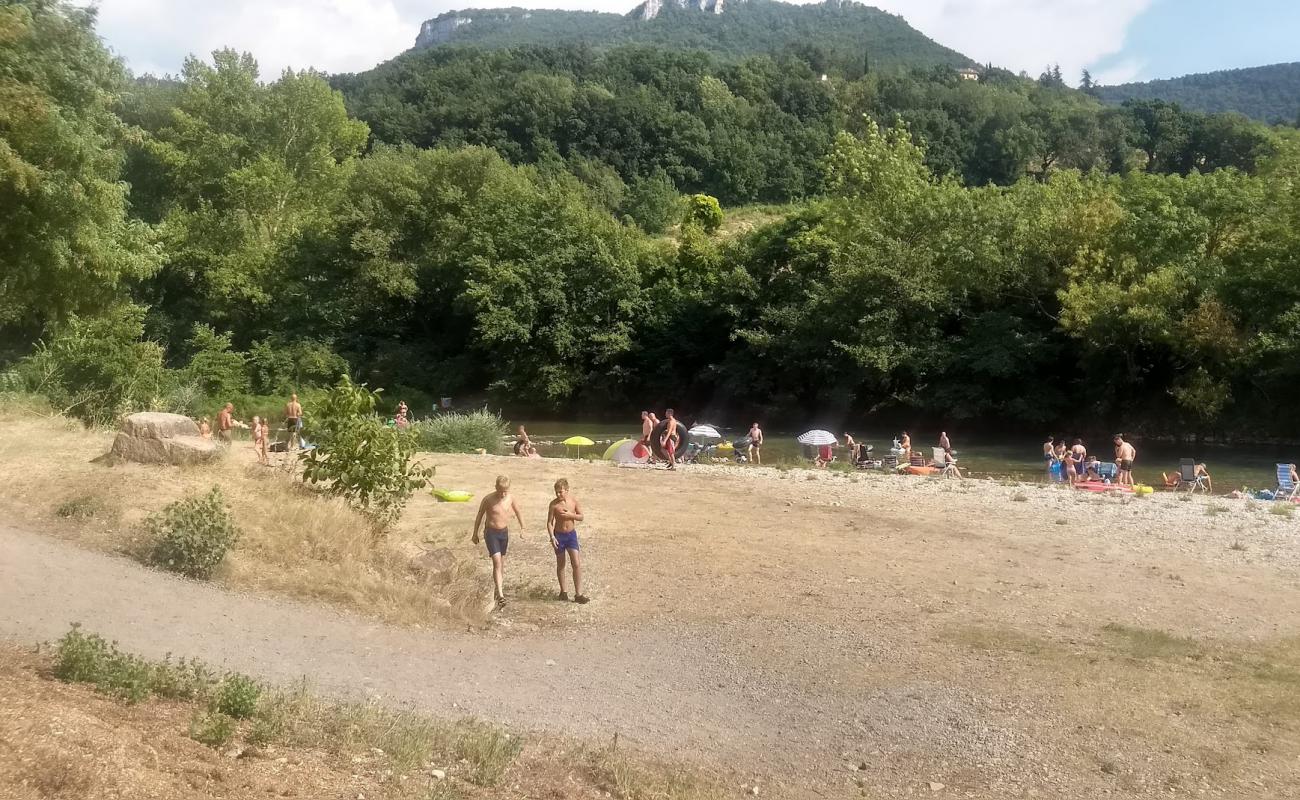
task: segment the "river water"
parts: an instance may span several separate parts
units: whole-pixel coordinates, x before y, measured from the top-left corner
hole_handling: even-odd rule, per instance
[[[1138,454],[1135,472],[1136,481],[1159,487],[1163,484],[1161,472],[1177,473],[1179,459],[1189,457],[1205,462],[1214,480],[1215,493],[1225,493],[1237,489],[1272,489],[1276,484],[1276,464],[1300,462],[1300,447],[1185,445],[1163,442],[1149,442],[1134,441]],[[986,436],[963,439],[959,433],[949,432],[960,465],[974,477],[1005,478],[1030,481],[1047,479],[1041,455],[1042,440],[1009,437],[997,440]],[[525,422],[528,431],[543,457],[600,457],[606,448],[605,444],[579,449],[558,444],[567,438],[580,435],[601,443],[639,436],[639,426],[592,423]],[[802,447],[795,440],[796,434],[765,431],[764,463],[796,465],[805,461]],[[874,445],[877,457],[889,450],[894,433],[854,433],[856,440]],[[1103,461],[1113,460],[1113,446],[1109,440],[1084,442]],[[913,434],[913,446],[929,456],[931,447],[937,444],[937,434]],[[743,437],[747,429],[718,428],[729,440]],[[844,457],[842,448],[837,455]]]

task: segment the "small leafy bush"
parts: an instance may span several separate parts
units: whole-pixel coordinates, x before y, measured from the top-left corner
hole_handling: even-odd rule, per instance
[[[190,723],[189,734],[192,739],[213,748],[219,747],[229,742],[235,733],[235,721],[225,714],[199,711]]]
[[[262,691],[261,685],[247,676],[237,673],[230,673],[220,684],[213,699],[213,710],[220,714],[237,719],[245,719],[251,717],[256,711]]]
[[[707,233],[716,232],[721,226],[724,220],[724,214],[717,199],[709,195],[703,194],[696,194],[689,197],[685,219],[687,224],[697,224]]]
[[[472,452],[482,449],[491,454],[501,453],[503,437],[507,434],[507,423],[497,414],[483,410],[465,413],[446,413],[414,423],[412,428],[422,450],[444,453],[461,453]]]
[[[150,559],[156,565],[195,579],[209,579],[229,550],[239,539],[240,533],[232,518],[219,488],[215,486],[207,495],[200,497],[186,497],[166,507],[161,513],[151,516],[145,523],[145,530],[156,542]]]
[[[321,484],[330,492],[342,497],[355,508],[368,514],[382,527],[396,522],[413,492],[428,486],[434,470],[417,466],[413,461],[417,448],[416,435],[383,424],[374,414],[380,393],[355,384],[345,374],[323,399],[313,429],[318,447],[303,454],[303,480],[314,485]]]
[[[1292,503],[1288,502],[1275,502],[1269,509],[1270,513],[1277,516],[1290,517],[1294,514],[1296,506]]]
[[[153,667],[143,659],[119,651],[115,643],[109,643],[98,635],[81,633],[79,625],[74,624],[71,630],[58,643],[55,671],[56,676],[65,681],[93,684],[98,691],[115,696],[129,703],[139,703],[151,695]]]

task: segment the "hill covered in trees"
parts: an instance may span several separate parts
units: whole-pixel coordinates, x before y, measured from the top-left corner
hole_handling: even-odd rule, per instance
[[[1184,108],[1211,113],[1236,112],[1264,122],[1300,125],[1300,62],[1197,74],[1171,79],[1095,87],[1095,94],[1106,102],[1117,106],[1127,100],[1159,100],[1178,103]]]
[[[438,396],[474,397],[518,413],[619,413],[661,402],[696,412],[911,421],[958,418],[1002,425],[1296,434],[1300,422],[1276,411],[1300,379],[1300,132],[1143,100],[1110,109],[1049,73],[1034,81],[994,70],[966,81],[948,67],[832,72],[828,80],[797,52],[720,60],[700,52],[643,47],[437,48],[408,55],[369,73],[333,79],[292,70],[264,81],[253,56],[228,50],[187,62],[179,82],[132,81],[95,35],[93,14],[69,2],[10,0],[0,14],[0,162],[0,391],[25,387],[92,421],[142,407],[211,414],[220,400],[324,385],[345,371],[421,408]],[[733,202],[765,197],[789,203],[759,227],[730,237],[719,235],[712,198],[681,195],[703,191]]]
[[[694,0],[650,0],[628,14],[511,8],[452,11],[423,23],[415,49],[460,44],[493,49],[526,45],[583,45],[599,49],[634,43],[680,49],[699,49],[727,58],[799,48],[816,48],[842,68],[855,68],[860,72],[871,67],[916,66],[969,66],[968,58],[927,38],[898,16],[848,0],[827,0],[819,4],[797,5],[769,0],[730,0],[699,3]]]

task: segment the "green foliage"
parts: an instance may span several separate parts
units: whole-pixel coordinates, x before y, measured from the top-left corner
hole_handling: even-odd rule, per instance
[[[682,200],[671,180],[664,171],[660,170],[649,176],[635,179],[632,184],[622,210],[629,217],[645,232],[651,234],[661,234],[681,217]]]
[[[1117,105],[1130,100],[1158,100],[1178,104],[1190,110],[1213,113],[1236,112],[1263,122],[1291,124],[1295,122],[1297,110],[1300,106],[1300,62],[1241,69],[1227,70],[1186,76],[1172,79],[1096,87],[1095,94],[1104,101]]]
[[[10,0],[0,6],[0,168],[0,204],[4,219],[0,232],[0,333],[8,326],[32,335],[75,314],[94,314],[121,301],[121,282],[146,277],[158,263],[146,226],[126,220],[127,187],[119,180],[127,131],[110,109],[123,80],[123,68],[94,34],[94,10],[58,0]]]
[[[685,223],[698,225],[707,233],[715,233],[721,226],[725,216],[716,198],[702,194],[695,194],[688,199],[685,219]]]
[[[189,728],[189,737],[212,748],[218,748],[228,743],[234,736],[236,729],[236,721],[226,714],[200,711],[195,714]]]
[[[638,15],[516,8],[473,11],[473,24],[454,28],[449,42],[491,48],[561,44],[606,47],[632,43],[674,48],[705,50],[730,56],[797,49],[824,71],[839,66],[861,71],[865,50],[877,68],[935,64],[966,66],[969,59],[928,39],[897,16],[858,3],[825,3],[802,6],[766,0],[751,0],[726,6],[720,14],[688,3],[683,8],[664,2],[656,18],[643,21]],[[436,39],[421,37],[415,47],[436,47]],[[437,19],[463,15],[468,12],[450,12]]]
[[[303,454],[303,480],[314,485],[321,484],[329,491],[344,498],[352,506],[368,514],[381,526],[390,525],[398,519],[406,502],[415,491],[427,487],[434,470],[416,465],[413,461],[418,442],[414,435],[385,424],[373,415],[380,393],[355,384],[344,375],[335,387],[325,395],[314,417],[312,431],[318,447]]]
[[[188,344],[192,352],[190,363],[182,373],[184,378],[209,397],[218,398],[228,398],[248,392],[249,386],[247,358],[242,354],[231,349],[231,336],[227,334],[218,335],[211,327],[197,323]]]
[[[305,386],[327,386],[339,375],[349,370],[347,361],[321,342],[306,339],[288,340],[277,333],[253,344],[247,353],[248,366],[256,392],[264,394],[285,395]]]
[[[256,712],[262,692],[261,685],[247,676],[237,673],[228,673],[215,690],[211,705],[214,713],[237,719],[245,719],[253,716]]]
[[[98,635],[84,633],[75,622],[56,645],[55,675],[63,681],[93,684],[99,691],[132,703],[142,702],[152,696],[183,699],[194,699],[206,696],[214,682],[210,672],[198,662],[186,661],[172,662],[170,657],[160,662],[151,662],[119,650],[115,642],[108,642]]]
[[[145,521],[145,531],[154,542],[151,560],[155,565],[195,579],[209,579],[230,549],[239,539],[240,533],[232,518],[219,487],[214,487],[208,494],[201,497],[186,497],[169,505]]]
[[[456,453],[470,453],[481,449],[490,454],[497,454],[501,451],[503,438],[507,432],[506,423],[499,415],[485,410],[464,413],[457,412],[441,414],[414,423],[412,429],[421,449],[431,452]]]
[[[150,407],[163,392],[167,379],[163,366],[163,350],[157,343],[141,340],[143,329],[143,310],[134,306],[121,306],[95,317],[72,316],[46,341],[37,345],[36,351],[18,366],[29,389],[46,397],[55,408],[91,424],[109,424],[121,414]]]

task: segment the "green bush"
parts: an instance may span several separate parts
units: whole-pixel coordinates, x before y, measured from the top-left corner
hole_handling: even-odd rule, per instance
[[[163,349],[158,343],[142,340],[144,310],[135,306],[123,306],[93,318],[71,317],[46,341],[39,344],[33,354],[20,362],[17,372],[28,390],[46,397],[54,408],[89,424],[108,424],[124,413],[154,406],[166,388],[168,377],[163,365]]]
[[[718,200],[711,196],[703,194],[694,194],[688,200],[685,222],[689,224],[697,224],[707,233],[714,233],[720,228],[724,220],[724,215]]]
[[[213,700],[213,710],[221,714],[237,719],[245,719],[251,717],[256,711],[262,690],[260,684],[247,676],[237,673],[230,673],[219,685]]]
[[[195,716],[191,722],[189,734],[192,739],[213,748],[219,747],[229,742],[235,733],[235,721],[229,716],[219,713],[204,712],[200,711]]]
[[[153,669],[149,663],[135,656],[118,651],[116,643],[109,643],[98,635],[81,633],[79,625],[74,624],[72,628],[58,643],[54,675],[65,681],[93,684],[99,691],[110,694],[130,703],[140,703],[151,695]]]
[[[662,233],[681,218],[683,205],[681,197],[669,176],[662,170],[656,170],[651,176],[635,180],[630,187],[622,207],[623,212],[645,232],[651,234]]]
[[[427,486],[434,470],[417,466],[413,461],[417,446],[415,435],[384,424],[374,413],[380,393],[354,384],[344,375],[337,385],[325,395],[315,416],[311,430],[318,447],[303,454],[303,480],[314,485],[322,484],[332,493],[343,497],[350,505],[368,514],[382,527],[396,522],[413,492]]]
[[[187,497],[168,506],[160,513],[151,516],[145,523],[145,530],[155,542],[151,560],[156,565],[192,578],[209,579],[229,549],[239,538],[240,534],[232,518],[219,488],[215,487],[204,497]]]
[[[446,453],[466,453],[482,449],[491,454],[501,453],[503,439],[507,431],[506,422],[497,414],[483,410],[465,413],[447,413],[417,422],[412,427],[422,450]]]

